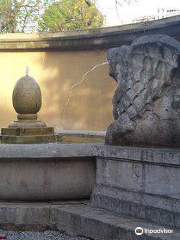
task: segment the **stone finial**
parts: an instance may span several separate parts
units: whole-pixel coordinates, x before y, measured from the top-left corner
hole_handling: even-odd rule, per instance
[[[149,36],[145,36],[137,39],[129,46],[122,46],[117,48],[109,49],[107,55],[110,67],[110,75],[117,81],[118,85],[113,98],[113,112],[115,121],[108,128],[106,136],[106,144],[115,145],[144,145],[167,146],[180,146],[180,59],[180,43],[174,39],[166,35],[153,35]]]
[[[22,120],[19,122],[20,121],[15,121],[9,125],[11,126],[9,127],[36,127],[40,126],[42,127],[46,126],[46,124],[40,121],[36,121],[37,119],[37,114],[39,111],[41,107],[42,103],[42,99],[41,92],[40,88],[38,84],[32,77],[28,76],[24,76],[18,80],[14,88],[13,93],[12,100],[13,102],[13,106],[15,110],[18,114],[17,116],[18,120]]]
[[[42,102],[41,91],[39,86],[35,80],[31,77],[27,75],[27,76],[20,78],[16,84],[13,91],[13,95],[12,100],[13,98],[13,104],[14,108],[18,114],[37,114],[39,111],[41,107]]]
[[[45,123],[37,119],[37,114],[41,108],[42,100],[41,91],[39,86],[35,80],[31,76],[26,75],[18,80],[14,88],[12,99],[14,108],[18,114],[17,116],[18,120],[13,122],[6,128],[1,128],[1,136],[2,142],[7,143],[44,143],[60,141],[62,139],[54,133],[54,127],[47,127]],[[28,74],[28,71],[25,73]]]

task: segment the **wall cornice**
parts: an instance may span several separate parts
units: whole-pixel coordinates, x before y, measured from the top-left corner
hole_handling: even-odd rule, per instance
[[[4,34],[0,34],[0,51],[58,51],[88,50],[99,49],[105,49],[131,43],[135,39],[143,35],[156,34],[166,34],[171,36],[180,41],[180,16],[175,16],[177,17],[172,17],[154,21],[141,23],[131,24],[120,26],[102,28],[86,30],[68,31],[61,32],[55,33],[34,33],[26,34],[22,33]]]

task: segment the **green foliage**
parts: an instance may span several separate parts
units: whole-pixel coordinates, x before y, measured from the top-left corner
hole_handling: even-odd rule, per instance
[[[48,1],[40,0],[0,0],[0,31],[3,32],[7,32],[11,33],[18,32],[26,32],[24,31],[30,32],[36,30],[38,26],[37,23],[38,20],[40,15],[40,10],[46,6]]]
[[[91,0],[63,0],[59,1],[51,0],[0,0],[0,32],[14,33],[15,32],[24,32],[47,31],[72,30],[77,29],[89,28],[93,28],[102,26],[104,19],[96,7],[94,2]]]
[[[92,28],[101,27],[104,21],[104,17],[102,15],[98,10],[96,7],[95,3],[91,0],[63,0],[53,3],[47,8],[39,21],[39,31],[52,31],[71,30],[88,28]]]

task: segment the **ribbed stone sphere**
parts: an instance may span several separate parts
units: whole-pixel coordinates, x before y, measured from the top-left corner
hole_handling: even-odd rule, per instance
[[[39,86],[35,80],[31,77],[30,76],[27,76],[20,78],[16,84],[13,91],[13,104],[14,108],[18,114],[35,114],[39,111],[41,107],[42,101],[41,91]]]

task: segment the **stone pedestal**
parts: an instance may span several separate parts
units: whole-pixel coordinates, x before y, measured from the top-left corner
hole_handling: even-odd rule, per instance
[[[4,143],[17,143],[21,144],[30,143],[40,143],[59,142],[61,139],[61,137],[54,133],[54,127],[48,127],[44,122],[37,120],[37,112],[40,110],[42,102],[41,91],[39,86],[35,80],[27,75],[27,76],[21,78],[16,84],[13,93],[13,105],[17,113],[18,113],[17,118],[18,120],[13,122],[6,128],[1,128],[1,141]]]
[[[36,127],[32,128],[24,127],[14,128],[8,127],[10,128],[2,128],[1,131],[1,139],[3,143],[12,143],[12,144],[16,143],[20,144],[33,143],[44,143],[55,142],[59,142],[61,141],[61,137],[54,133],[54,128],[52,127]]]

